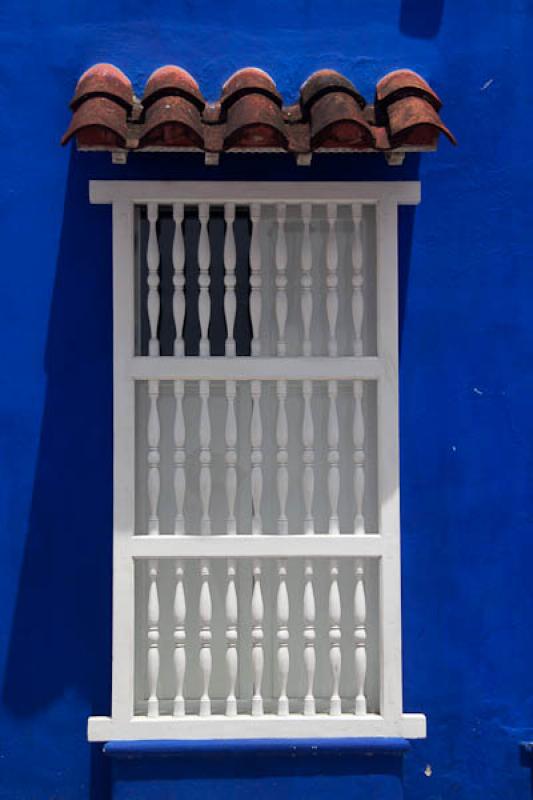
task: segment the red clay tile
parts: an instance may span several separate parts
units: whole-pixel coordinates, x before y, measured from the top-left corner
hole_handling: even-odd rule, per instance
[[[382,106],[395,102],[402,97],[409,96],[418,96],[427,99],[436,110],[438,112],[442,106],[441,100],[422,77],[412,70],[403,69],[394,71],[389,73],[378,82],[376,88],[376,103]]]
[[[64,146],[75,134],[79,146],[86,147],[107,147],[112,148],[125,146],[127,137],[127,117],[126,110],[115,102],[104,97],[91,97],[82,103],[74,113],[69,126],[61,141]]]
[[[271,98],[257,93],[243,95],[228,108],[224,144],[226,148],[281,148],[286,149],[287,141],[281,109]]]
[[[133,92],[131,83],[125,74],[113,65],[103,63],[92,66],[81,76],[77,84],[74,95],[70,105],[74,112],[86,99],[92,96],[106,96],[124,105],[129,111],[133,104]]]
[[[314,73],[305,81],[300,90],[301,103],[304,108],[327,93],[332,92],[344,92],[353,97],[361,108],[365,107],[365,100],[353,84],[349,80],[339,73],[333,70],[328,69],[324,69]]]
[[[388,124],[392,147],[398,147],[403,144],[416,145],[422,145],[435,144],[441,131],[452,143],[456,144],[455,138],[441,120],[437,112],[427,100],[419,97],[405,97],[392,104],[387,108]]]
[[[353,96],[338,91],[334,91],[323,95],[313,102],[310,110],[311,128],[311,140],[313,148],[347,148],[362,149],[373,147],[375,142],[371,127],[366,121],[362,113],[361,108]]]
[[[164,96],[182,96],[190,100],[197,106],[200,111],[205,107],[205,101],[195,80],[188,72],[176,66],[170,65],[159,68],[153,72],[146,84],[142,100],[142,103],[145,109]]]
[[[244,95],[252,93],[264,94],[271,97],[273,101],[281,107],[282,103],[282,99],[272,78],[265,72],[257,68],[248,67],[241,69],[233,74],[223,85],[220,103],[224,109]]]
[[[151,104],[146,112],[145,120],[140,137],[140,146],[167,146],[203,148],[203,128],[199,111],[197,107],[183,97],[171,96],[164,96]]]

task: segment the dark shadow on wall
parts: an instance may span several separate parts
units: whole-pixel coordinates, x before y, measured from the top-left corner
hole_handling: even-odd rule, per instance
[[[412,180],[418,177],[419,156],[409,155],[403,168],[389,168],[381,156],[318,156],[310,168],[297,167],[290,156],[226,157],[220,168],[204,167],[200,160],[185,156],[138,155],[125,167],[111,165],[109,154],[80,154],[71,150],[45,360],[47,384],[29,520],[3,690],[5,704],[12,716],[36,721],[53,706],[52,715],[82,764],[86,762],[85,728],[87,715],[109,714],[111,690],[112,469],[112,332],[111,215],[109,207],[89,205],[88,179],[213,180]],[[103,757],[100,746],[93,747],[90,764],[92,800],[107,800],[109,788],[109,762]],[[407,286],[414,209],[407,209],[401,215],[401,327]]]
[[[426,0],[426,2],[419,0],[402,0],[401,4],[399,25],[401,33],[414,38],[427,39],[434,38],[438,33],[441,27],[444,8],[444,0]]]

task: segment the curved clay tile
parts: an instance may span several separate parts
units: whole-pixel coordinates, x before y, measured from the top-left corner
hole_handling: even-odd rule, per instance
[[[85,72],[78,81],[73,98],[70,105],[74,111],[89,98],[95,96],[107,97],[122,105],[129,111],[133,104],[133,91],[131,83],[125,74],[114,65],[102,63],[94,65]]]
[[[166,65],[154,71],[149,78],[145,86],[142,102],[145,109],[164,96],[180,96],[188,98],[201,110],[205,107],[205,101],[197,83],[191,75],[183,69],[173,65]]]
[[[429,101],[436,111],[439,111],[442,105],[440,99],[429,85],[422,77],[412,70],[403,69],[391,72],[384,76],[376,85],[376,105],[388,105],[395,102],[402,97],[411,96],[415,96],[422,97]]]
[[[278,105],[269,97],[256,93],[245,95],[232,104],[228,110],[226,129],[224,143],[225,148],[248,148],[252,149],[273,148],[287,148],[287,138],[284,127],[282,112]]]
[[[364,108],[366,104],[364,99],[352,82],[335,70],[323,69],[312,74],[302,85],[300,89],[300,97],[302,106],[306,107],[324,95],[331,92],[342,92],[352,96],[361,108]]]
[[[147,109],[140,139],[140,146],[164,146],[202,148],[204,143],[202,126],[199,109],[189,100],[179,96],[164,96],[152,103]]]
[[[339,149],[343,148],[354,149],[367,149],[375,146],[375,140],[371,126],[367,122],[357,101],[352,96],[340,91],[333,91],[323,95],[313,102],[310,109],[312,147],[316,148]]]
[[[245,95],[255,93],[269,97],[275,103],[281,108],[282,103],[282,99],[273,80],[267,73],[260,69],[251,67],[241,69],[236,72],[224,83],[220,100],[221,106],[225,109]]]
[[[69,126],[60,143],[64,145],[76,134],[78,146],[101,147],[122,147],[126,145],[127,131],[127,114],[125,108],[119,105],[114,101],[104,97],[91,97],[82,103],[74,113]]]
[[[436,144],[439,133],[443,132],[452,143],[456,144],[455,137],[443,123],[434,107],[425,98],[417,97],[405,97],[388,106],[387,110],[391,147],[408,146],[432,146]]]

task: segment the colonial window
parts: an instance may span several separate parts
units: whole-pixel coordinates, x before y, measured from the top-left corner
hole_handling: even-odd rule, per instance
[[[418,203],[420,186],[416,182],[350,183],[99,182],[91,182],[91,202],[113,205],[114,381],[114,527],[112,716],[89,719],[90,740],[376,736],[424,736],[425,717],[402,712],[398,447],[397,205]]]

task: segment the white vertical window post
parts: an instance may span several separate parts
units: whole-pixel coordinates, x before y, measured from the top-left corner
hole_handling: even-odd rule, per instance
[[[225,456],[226,464],[226,496],[228,512],[227,511],[226,533],[234,536],[237,532],[235,513],[235,507],[237,487],[237,453],[236,449],[237,441],[237,423],[235,411],[236,381],[231,380],[226,382],[226,397],[227,405],[225,429],[225,434],[226,452]]]
[[[352,312],[354,331],[354,336],[353,351],[355,356],[363,356],[363,347],[362,330],[364,314],[364,302],[363,285],[364,281],[363,270],[362,220],[362,205],[355,202],[352,206],[352,214],[354,227],[352,243],[352,262],[353,266],[352,285],[353,289],[352,300]]]
[[[186,663],[186,634],[185,630],[186,614],[186,602],[184,586],[184,569],[182,560],[178,560],[176,564],[176,584],[174,602],[174,641],[175,645],[174,650],[174,663],[176,687],[173,714],[177,717],[181,717],[185,715],[184,684],[185,679]]]
[[[160,351],[158,333],[160,310],[160,301],[159,288],[160,282],[159,271],[160,257],[157,233],[158,207],[157,203],[149,203],[147,207],[147,214],[149,225],[149,233],[147,251],[147,256],[148,274],[147,281],[148,287],[147,306],[150,336],[149,343],[149,356],[158,356]]]
[[[313,309],[312,278],[312,250],[310,232],[310,223],[312,211],[312,207],[310,203],[304,203],[301,207],[301,212],[303,229],[302,240],[301,265],[301,310],[303,326],[303,344],[302,349],[304,357],[308,357],[312,355],[311,329]]]
[[[276,290],[275,307],[278,331],[277,352],[277,356],[285,356],[287,347],[285,338],[286,334],[286,325],[288,309],[286,288],[287,284],[286,270],[287,268],[287,248],[285,231],[286,211],[286,205],[280,202],[276,207],[277,232],[275,252],[276,270]]]
[[[278,567],[279,582],[277,596],[277,613],[278,629],[277,633],[278,643],[278,653],[277,655],[280,690],[278,702],[278,715],[285,716],[289,714],[289,703],[287,695],[287,687],[290,663],[289,646],[289,599],[287,587],[287,566],[285,560],[280,560]]]
[[[252,406],[251,429],[251,484],[252,506],[252,534],[257,535],[262,533],[261,503],[263,484],[262,469],[262,426],[260,402],[261,394],[261,382],[254,380],[251,384]]]
[[[155,558],[148,561],[149,582],[148,605],[148,654],[147,658],[148,700],[147,713],[148,717],[159,717],[159,704],[158,691],[160,664],[159,642],[160,638],[159,625],[159,616],[160,612],[159,605],[158,582],[158,563]]]
[[[313,584],[313,564],[311,559],[307,559],[305,563],[305,580],[303,604],[304,608],[304,664],[306,675],[306,692],[304,700],[304,715],[315,715],[315,709],[314,685],[316,666],[316,653],[315,649],[316,631],[315,625],[316,617],[316,613],[315,598]]]
[[[234,559],[229,559],[227,566],[227,585],[225,605],[226,619],[227,624],[226,635],[227,646],[226,655],[226,661],[229,684],[229,688],[226,703],[226,716],[233,717],[237,715],[237,710],[236,687],[238,667],[238,652],[237,648],[238,640],[238,600],[235,580],[236,574],[236,563]]]
[[[313,511],[314,481],[314,430],[311,404],[313,384],[311,380],[304,380],[302,388],[304,403],[304,409],[302,430],[303,450],[303,476],[304,520],[304,533],[307,535],[313,535],[315,531]]]
[[[183,330],[186,310],[184,289],[185,285],[184,267],[185,265],[185,251],[182,225],[184,217],[184,208],[183,203],[173,203],[173,216],[175,228],[173,243],[172,254],[173,268],[174,272],[173,279],[174,290],[173,297],[173,313],[175,329],[174,355],[179,357],[184,356],[184,347]]]
[[[250,209],[250,215],[252,226],[252,230],[250,246],[250,315],[252,331],[251,356],[257,356],[261,355],[261,344],[260,335],[262,304],[262,299],[261,295],[262,287],[261,264],[260,225],[261,206],[257,203],[252,203]]]
[[[338,352],[337,337],[338,297],[338,278],[337,274],[338,262],[338,254],[336,230],[337,206],[333,203],[327,203],[327,210],[328,232],[326,248],[326,282],[327,288],[326,303],[326,307],[329,330],[328,353],[329,357],[336,357]]]
[[[234,336],[234,329],[237,305],[236,296],[236,248],[234,231],[235,211],[235,203],[226,203],[224,209],[224,213],[226,225],[226,230],[224,248],[224,256],[225,274],[224,283],[225,287],[224,306],[227,333],[226,338],[225,352],[227,357],[232,357],[236,355],[236,344]]]
[[[353,383],[354,391],[354,400],[355,404],[354,413],[353,433],[354,453],[354,486],[355,512],[354,531],[355,535],[361,535],[365,533],[365,525],[363,509],[365,488],[365,455],[364,451],[365,427],[362,404],[363,390],[363,381],[357,380]]]
[[[367,713],[367,705],[365,693],[365,687],[367,664],[366,601],[363,560],[356,558],[355,572],[354,612],[355,628],[354,634],[355,644],[355,680],[356,688],[355,715],[363,715]]]
[[[159,381],[155,380],[148,381],[149,404],[148,427],[148,490],[149,512],[148,531],[149,535],[159,535],[159,508],[160,486],[160,453],[159,449],[160,439],[160,422],[158,405],[159,393]]]
[[[289,486],[288,481],[288,424],[286,408],[287,385],[287,381],[282,380],[277,382],[277,393],[278,403],[276,433],[277,445],[277,481],[279,512],[278,521],[278,533],[281,535],[288,535],[288,520],[286,510]]]
[[[208,380],[200,380],[200,400],[201,406],[200,417],[200,494],[202,510],[201,521],[201,535],[209,535],[211,532],[210,504],[211,492],[211,430],[209,410],[209,402],[210,388]]]
[[[212,602],[210,584],[210,567],[208,559],[203,559],[200,566],[201,582],[199,606],[200,628],[200,652],[199,659],[202,678],[202,691],[199,710],[200,716],[209,716],[211,712],[211,703],[209,691],[212,669],[212,653],[211,649],[212,633],[211,629],[212,615]]]
[[[209,212],[209,203],[200,203],[199,209],[200,232],[198,246],[198,254],[199,274],[198,281],[199,287],[198,310],[201,336],[200,340],[199,351],[200,356],[208,356],[210,353],[210,346],[208,337],[211,308],[209,288],[210,286],[210,276],[209,271],[211,258],[209,236],[208,232]]]
[[[327,435],[328,437],[328,462],[329,466],[328,477],[328,489],[330,509],[329,526],[329,535],[335,535],[339,534],[339,523],[338,508],[340,485],[339,456],[339,426],[337,408],[337,400],[338,388],[337,381],[331,379],[328,384],[329,405]]]
[[[330,660],[332,679],[332,688],[329,711],[330,715],[339,715],[341,712],[341,700],[339,692],[340,685],[341,665],[341,630],[340,626],[341,618],[341,603],[338,579],[339,572],[337,560],[332,558],[330,566],[329,615],[330,626],[329,630],[330,648]]]
[[[174,531],[175,535],[183,535],[185,531],[184,505],[186,484],[186,470],[185,465],[186,461],[185,442],[185,423],[183,411],[184,381],[177,379],[174,383],[175,411],[174,430],[174,489],[176,509]]]
[[[264,654],[263,647],[264,633],[263,628],[264,608],[261,584],[261,565],[259,559],[255,559],[253,565],[252,616],[252,661],[253,681],[252,716],[263,716],[262,684],[264,665]]]

